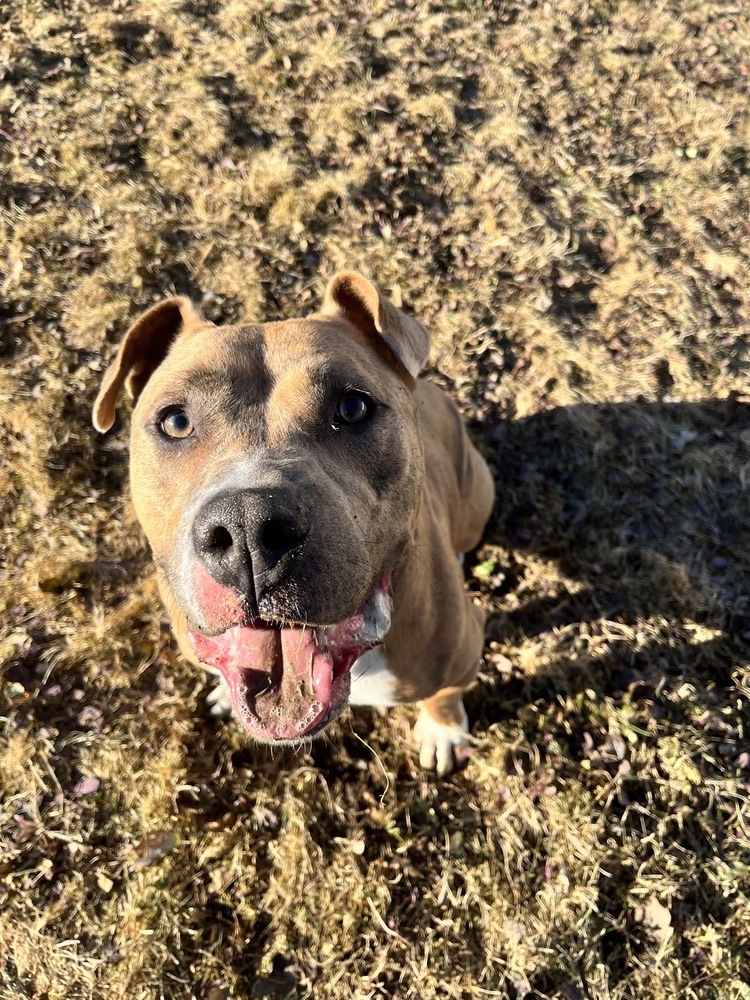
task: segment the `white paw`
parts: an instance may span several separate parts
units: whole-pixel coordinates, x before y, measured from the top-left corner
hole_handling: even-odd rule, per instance
[[[214,687],[206,697],[206,702],[209,707],[209,712],[211,716],[219,718],[230,718],[233,714],[232,702],[229,688],[223,677],[219,676]]]
[[[430,770],[436,770],[439,775],[448,774],[454,767],[457,751],[459,756],[461,748],[468,748],[470,744],[467,716],[462,704],[460,707],[462,719],[460,724],[445,725],[435,720],[425,707],[421,706],[418,718],[414,728],[414,738],[420,748],[420,766]]]

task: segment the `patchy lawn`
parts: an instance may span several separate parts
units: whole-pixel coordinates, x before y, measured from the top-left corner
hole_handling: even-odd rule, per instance
[[[748,401],[749,270],[750,12],[742,3],[612,0],[465,0],[304,4],[288,0],[3,0],[0,16],[0,260],[0,530],[2,534],[0,746],[0,998],[84,998],[415,997],[594,1000],[750,997],[750,408]],[[285,318],[312,310],[334,269],[361,268],[428,322],[434,335],[433,376],[455,396],[496,474],[500,499],[485,545],[467,564],[468,586],[490,611],[486,665],[467,702],[477,750],[465,771],[439,783],[420,773],[407,737],[413,711],[355,711],[305,753],[269,753],[206,714],[204,679],[175,655],[126,494],[127,418],[103,439],[90,428],[90,406],[118,338],[141,308],[172,292],[190,294],[214,320]]]

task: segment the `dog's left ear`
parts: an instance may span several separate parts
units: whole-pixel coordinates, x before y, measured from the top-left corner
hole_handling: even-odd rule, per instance
[[[327,287],[321,313],[330,316],[342,316],[365,334],[375,348],[390,364],[408,376],[412,385],[429,356],[430,344],[429,334],[425,326],[396,307],[368,280],[356,272],[343,272],[334,276]]]
[[[93,410],[93,424],[98,431],[105,432],[111,428],[115,419],[117,397],[125,385],[132,400],[137,399],[152,374],[165,358],[172,343],[182,333],[211,325],[187,298],[175,297],[156,304],[140,316],[132,325],[121,342],[114,361],[105,373]]]

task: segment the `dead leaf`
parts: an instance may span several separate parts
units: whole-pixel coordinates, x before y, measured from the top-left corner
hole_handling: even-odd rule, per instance
[[[77,716],[77,721],[79,725],[91,724],[95,728],[100,728],[103,712],[95,706],[85,706]]]

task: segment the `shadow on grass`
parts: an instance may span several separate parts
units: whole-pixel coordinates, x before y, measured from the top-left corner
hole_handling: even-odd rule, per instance
[[[673,847],[685,861],[673,899],[672,918],[681,961],[701,982],[706,958],[690,941],[708,911],[717,922],[729,920],[736,893],[721,890],[706,870],[722,852],[722,834],[736,807],[732,785],[742,748],[742,671],[750,660],[750,405],[740,398],[693,403],[580,404],[475,428],[495,473],[499,497],[481,556],[489,570],[482,594],[493,608],[488,625],[489,665],[465,701],[478,736],[496,722],[521,733],[506,757],[508,774],[531,774],[534,746],[551,781],[581,780],[581,764],[592,768],[612,791],[602,812],[603,837],[628,840],[642,863],[656,872]],[[616,853],[606,865],[610,876],[599,885],[597,926],[612,984],[636,969],[650,936],[633,918],[631,906],[637,867],[624,868]],[[676,740],[700,777],[678,789],[680,778],[660,757],[660,739]],[[639,753],[612,734],[611,718],[633,720]],[[536,976],[533,997],[553,995],[560,971]],[[500,648],[504,674],[493,669],[493,650]]]
[[[584,404],[554,409],[527,418],[478,428],[497,480],[498,499],[487,537],[498,565],[484,594],[498,610],[489,623],[488,638],[520,642],[575,630],[579,639],[583,625],[586,641],[563,662],[538,667],[530,680],[532,695],[589,687],[599,694],[647,675],[652,680],[664,673],[728,683],[734,666],[750,657],[750,405],[738,398],[698,403],[654,403]],[[491,684],[482,697],[482,713],[488,723],[505,698],[503,686]],[[554,580],[544,580],[544,563],[555,566]],[[505,598],[513,592],[524,596],[511,603]],[[606,647],[601,657],[590,651]]]

